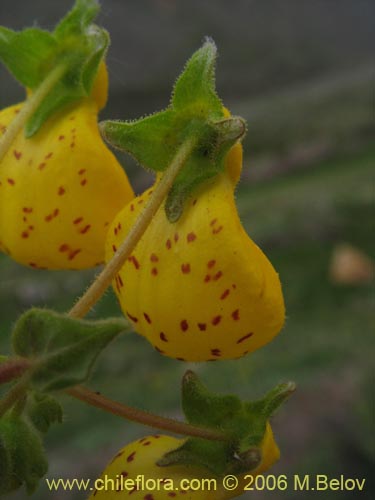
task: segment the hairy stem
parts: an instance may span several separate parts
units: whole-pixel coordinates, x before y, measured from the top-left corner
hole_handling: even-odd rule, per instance
[[[78,301],[69,312],[70,317],[80,318],[85,316],[105,292],[116,274],[121,268],[134,249],[136,245],[141,238],[159,208],[166,197],[176,177],[187,160],[193,149],[196,142],[196,138],[189,138],[181,145],[171,163],[164,174],[134,225],[121,245],[113,257],[91,285],[86,292]]]
[[[16,378],[19,378],[30,366],[29,360],[22,358],[14,358],[4,362],[0,364],[0,385],[11,381]]]
[[[0,400],[0,418],[20,400],[26,393],[29,381],[28,374],[18,380],[11,388],[6,394],[3,399]]]
[[[49,74],[35,91],[31,95],[24,104],[19,112],[6,129],[6,131],[0,139],[0,163],[12,145],[15,138],[22,129],[28,120],[33,114],[46,96],[62,76],[66,70],[66,65],[59,65],[49,73]]]
[[[131,407],[109,399],[82,386],[77,386],[64,391],[68,394],[90,405],[104,410],[113,414],[144,425],[178,434],[212,440],[224,441],[228,438],[223,433],[188,424],[180,421],[155,415],[142,410]]]

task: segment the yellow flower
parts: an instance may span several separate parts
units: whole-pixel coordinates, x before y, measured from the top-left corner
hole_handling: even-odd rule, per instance
[[[279,458],[279,450],[275,442],[270,425],[267,424],[265,435],[261,444],[262,461],[256,469],[246,474],[238,475],[239,486],[232,491],[226,490],[222,484],[222,478],[214,477],[209,471],[197,466],[190,466],[176,465],[164,467],[159,467],[156,463],[163,455],[180,446],[184,443],[184,439],[177,439],[173,437],[164,435],[157,435],[145,437],[122,448],[103,472],[100,479],[97,483],[97,490],[91,495],[90,500],[119,500],[130,497],[134,500],[161,500],[173,498],[182,498],[200,500],[223,500],[233,498],[242,494],[246,485],[250,482],[249,475],[254,476],[261,474],[271,467]],[[112,481],[114,486],[112,491]]]
[[[198,188],[186,204],[182,215],[176,223],[170,223],[162,206],[159,210],[132,254],[116,277],[114,288],[124,312],[132,322],[135,330],[144,336],[163,354],[180,360],[199,361],[237,358],[257,349],[270,341],[283,327],[285,314],[283,298],[279,277],[263,252],[248,236],[241,225],[235,204],[234,189],[240,175],[242,163],[242,147],[237,143],[227,155],[225,171]],[[150,196],[151,188],[126,206],[115,218],[108,233],[106,248],[106,260],[111,258],[125,237]]]
[[[97,125],[97,113],[106,103],[108,81],[106,68],[102,62],[91,96],[69,105],[49,118],[33,137],[26,139],[23,132],[19,133],[0,165],[0,249],[19,262],[37,268],[64,269],[78,269],[92,267],[102,262],[104,258],[104,241],[110,222],[121,207],[134,196],[126,175],[112,153],[108,150],[100,136]],[[0,134],[4,132],[22,105],[15,105],[0,111]]]

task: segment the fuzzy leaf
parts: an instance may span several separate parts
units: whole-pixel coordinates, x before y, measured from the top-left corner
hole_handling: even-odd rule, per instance
[[[28,415],[35,428],[45,434],[53,423],[62,423],[63,413],[62,408],[56,399],[47,394],[35,393],[31,395],[27,410]]]
[[[127,329],[128,325],[125,319],[118,318],[96,321],[76,320],[55,312],[41,309],[30,309],[16,323],[12,338],[13,342],[13,347],[15,354],[32,359],[33,365],[31,381],[35,388],[43,392],[54,390],[58,390],[84,382],[89,377],[96,359],[100,353],[107,345],[112,340],[121,332]]]
[[[43,446],[38,432],[25,420],[21,417],[10,414],[0,418],[0,495],[8,494],[24,485],[28,494],[30,494],[34,492],[41,477],[45,475],[48,469],[48,464]]]

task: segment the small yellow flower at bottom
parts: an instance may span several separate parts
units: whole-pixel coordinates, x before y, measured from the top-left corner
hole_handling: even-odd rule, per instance
[[[122,448],[103,472],[96,484],[97,488],[90,497],[90,500],[121,500],[129,497],[135,500],[169,500],[174,498],[201,500],[223,500],[238,497],[244,492],[244,488],[250,481],[248,475],[255,476],[261,474],[271,467],[279,458],[280,453],[273,436],[271,426],[267,424],[266,431],[261,446],[262,459],[258,467],[247,474],[236,476],[238,480],[238,486],[232,491],[224,489],[223,478],[213,476],[209,471],[197,466],[186,466],[178,465],[162,467],[155,464],[163,455],[182,445],[185,440],[163,435],[147,436]],[[233,485],[233,481],[227,485]]]
[[[25,138],[23,131],[19,133],[0,165],[0,249],[22,264],[37,268],[62,269],[80,269],[94,266],[104,261],[104,242],[108,227],[114,216],[122,206],[133,198],[133,192],[124,171],[101,138],[97,124],[97,114],[106,101],[108,80],[105,66],[102,62],[90,97],[81,99],[75,103],[68,105],[48,119],[33,137]],[[16,105],[0,111],[0,136],[22,107]]]
[[[285,315],[284,302],[279,278],[272,265],[258,246],[248,237],[239,220],[234,197],[234,189],[240,174],[242,163],[242,147],[237,143],[227,155],[225,171],[198,188],[186,204],[182,215],[177,222],[171,223],[167,218],[164,207],[160,208],[132,254],[115,278],[114,288],[124,312],[131,321],[136,331],[146,337],[159,352],[177,359],[189,361],[200,361],[238,358],[257,349],[270,341],[283,327]],[[115,218],[109,230],[106,246],[106,260],[112,257],[142,210],[153,190],[149,189],[126,206]]]

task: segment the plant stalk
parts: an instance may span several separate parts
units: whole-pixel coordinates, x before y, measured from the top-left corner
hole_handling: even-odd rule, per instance
[[[223,441],[227,440],[227,436],[221,432],[192,425],[176,420],[155,415],[139,409],[124,405],[120,403],[107,398],[82,386],[76,386],[65,391],[67,394],[88,404],[104,410],[117,416],[148,426],[161,430],[183,435],[201,438],[209,440]]]
[[[40,104],[54,86],[60,79],[66,71],[66,66],[62,64],[53,69],[34,92],[30,96],[23,105],[20,111],[8,126],[5,132],[0,139],[0,165],[4,157],[11,147],[14,140],[20,131],[24,127],[26,123],[36,110]]]
[[[179,148],[170,165],[167,169],[164,174],[134,225],[113,257],[84,294],[73,307],[68,314],[70,317],[81,318],[85,316],[101,297],[109,286],[114,277],[124,264],[132,252],[146,230],[154,216],[166,197],[182,167],[184,166],[196,143],[196,138],[188,138]]]
[[[29,382],[29,378],[28,374],[26,374],[18,380],[11,388],[6,394],[3,399],[0,400],[0,418],[20,400],[26,393]]]

